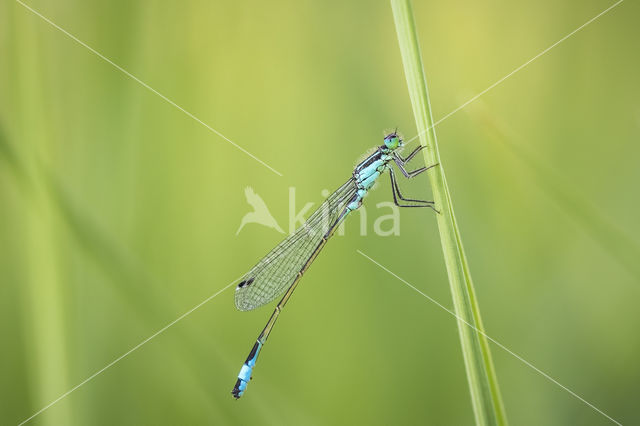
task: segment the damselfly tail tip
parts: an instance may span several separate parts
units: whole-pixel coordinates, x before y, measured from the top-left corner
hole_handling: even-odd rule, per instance
[[[240,379],[238,379],[235,384],[233,389],[231,392],[234,398],[237,400],[241,397],[244,391],[244,388],[246,388],[246,383],[245,383]]]

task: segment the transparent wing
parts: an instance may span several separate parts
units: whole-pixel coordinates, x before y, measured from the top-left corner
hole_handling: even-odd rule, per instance
[[[242,277],[236,289],[235,296],[235,304],[237,309],[244,311],[254,309],[268,303],[276,298],[292,285],[307,260],[312,256],[325,234],[334,223],[356,192],[356,186],[352,178],[327,198],[323,203],[308,219],[304,224],[272,250],[246,274]]]

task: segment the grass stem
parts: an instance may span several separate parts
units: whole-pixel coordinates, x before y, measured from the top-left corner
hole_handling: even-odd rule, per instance
[[[437,220],[455,311],[458,318],[458,328],[474,413],[477,425],[507,425],[506,416],[487,339],[467,324],[471,324],[479,331],[484,332],[478,305],[454,212],[442,162],[439,155],[428,92],[411,4],[409,0],[391,0],[392,7],[405,74],[421,144],[427,147],[423,151],[427,165],[440,164],[428,171],[433,195],[438,211]]]

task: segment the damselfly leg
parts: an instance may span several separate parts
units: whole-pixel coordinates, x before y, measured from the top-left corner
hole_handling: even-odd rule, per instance
[[[393,196],[394,202],[398,207],[428,207],[432,209],[438,213],[441,213],[434,207],[435,201],[413,199],[407,198],[402,195],[399,188],[393,169],[389,169]],[[417,204],[401,204],[398,200],[398,198],[404,201],[408,202],[419,203]]]
[[[410,153],[407,157],[403,159],[400,155],[397,155],[398,159],[404,164],[409,162],[415,155],[423,149],[426,148],[424,145],[420,145]]]

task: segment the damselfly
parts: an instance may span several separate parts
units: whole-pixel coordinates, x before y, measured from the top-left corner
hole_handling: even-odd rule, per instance
[[[421,145],[403,159],[399,154],[404,142],[395,130],[384,137],[384,144],[355,167],[351,178],[328,197],[303,225],[278,245],[241,278],[235,292],[235,306],[242,311],[248,311],[269,303],[284,292],[284,294],[251,350],[249,355],[242,367],[232,393],[236,400],[242,396],[251,377],[259,352],[266,341],[281,311],[291,296],[303,274],[308,268],[337,228],[347,215],[361,206],[363,199],[383,172],[389,169],[394,203],[400,207],[428,207],[436,210],[433,201],[418,200],[403,197],[399,189],[391,162],[395,163],[398,168],[406,178],[412,178],[434,166],[424,167],[408,172],[404,166],[425,146]]]

